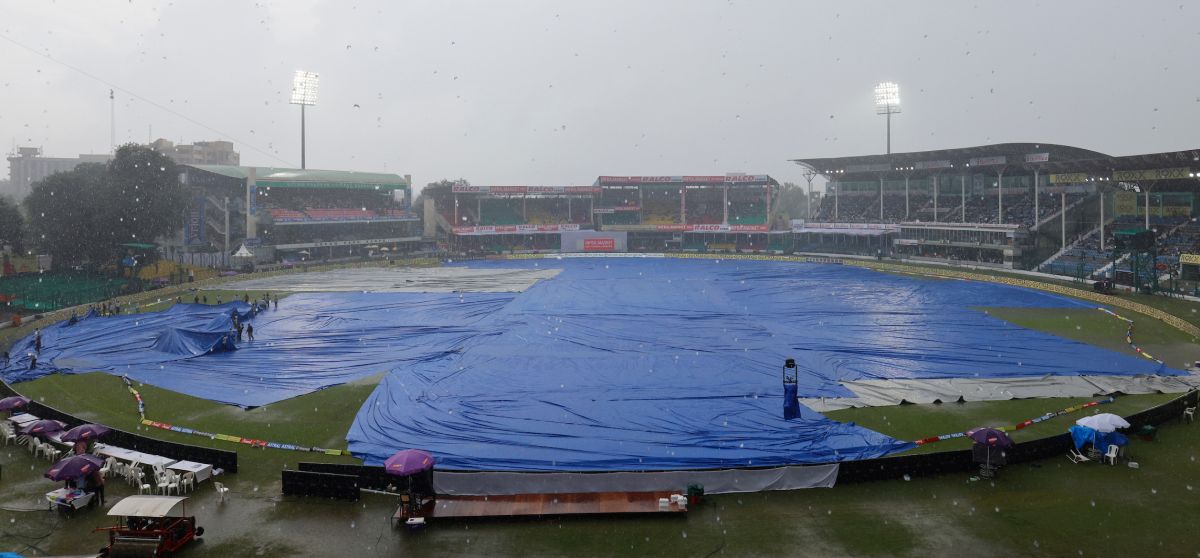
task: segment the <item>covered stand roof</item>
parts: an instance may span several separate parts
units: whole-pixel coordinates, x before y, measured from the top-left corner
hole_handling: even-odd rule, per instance
[[[334,189],[338,188],[351,189],[384,189],[388,190],[407,189],[411,186],[405,177],[395,174],[348,171],[278,168],[272,167],[252,167],[221,165],[186,165],[186,166],[219,175],[243,180],[249,177],[251,168],[255,168],[255,177],[256,183],[263,186],[280,187]]]
[[[1105,154],[1075,147],[1041,143],[1006,143],[971,147],[901,153],[823,158],[803,158],[790,161],[810,168],[819,174],[843,180],[877,180],[880,176],[919,177],[957,172],[951,169],[968,169],[972,160],[988,162],[990,166],[1007,165],[1026,166],[1026,155],[1045,155],[1037,158],[1052,161],[1074,161],[1109,158]],[[1044,160],[1035,163],[1044,165]]]
[[[826,158],[793,159],[792,161],[828,178],[840,180],[877,180],[881,178],[920,178],[938,174],[954,174],[982,168],[987,170],[1035,168],[1044,174],[1082,174],[1084,180],[1106,180],[1133,182],[1149,180],[1193,180],[1200,177],[1200,149],[1195,149],[1116,157],[1076,147],[1039,143],[1008,143],[973,147],[915,152]]]

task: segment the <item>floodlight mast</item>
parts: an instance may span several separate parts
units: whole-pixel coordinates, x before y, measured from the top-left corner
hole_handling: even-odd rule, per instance
[[[290,100],[290,104],[296,104],[301,106],[301,168],[306,169],[305,106],[315,106],[318,95],[319,75],[314,72],[299,70],[295,72]]]
[[[887,141],[887,154],[891,154],[891,129],[890,122],[892,114],[898,114],[901,112],[900,107],[899,88],[897,83],[891,82],[881,82],[875,86],[874,93],[875,103],[877,114],[886,115],[887,129],[886,135]]]

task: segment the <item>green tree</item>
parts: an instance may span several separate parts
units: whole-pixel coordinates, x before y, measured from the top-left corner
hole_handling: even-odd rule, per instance
[[[105,165],[97,163],[80,164],[71,171],[55,173],[34,184],[31,192],[23,202],[30,220],[30,241],[37,246],[40,253],[52,254],[58,262],[68,265],[85,263],[101,248],[104,232],[100,207],[100,201],[104,196],[106,173]]]
[[[120,147],[109,165],[83,164],[69,172],[57,173],[34,185],[25,205],[31,221],[32,239],[42,252],[50,253],[66,264],[102,264],[114,261],[126,253],[125,242],[153,243],[156,238],[170,234],[181,224],[186,206],[186,194],[178,182],[176,166],[171,159],[151,149],[133,144]]]
[[[0,197],[0,247],[11,245],[15,251],[19,253],[23,251],[23,241],[26,234],[24,218],[16,205],[5,197]]]
[[[786,182],[781,185],[773,202],[773,212],[779,219],[802,219],[807,218],[809,202],[805,187],[790,182]]]

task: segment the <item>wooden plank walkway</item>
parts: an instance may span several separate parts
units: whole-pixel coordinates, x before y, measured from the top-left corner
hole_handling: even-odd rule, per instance
[[[671,492],[605,492],[594,493],[525,494],[492,496],[439,496],[435,502],[426,505],[420,510],[408,510],[402,505],[392,518],[400,523],[410,517],[424,517],[431,520],[441,518],[489,518],[584,515],[633,514],[685,514],[688,508],[675,504],[660,509],[659,498],[669,498]]]

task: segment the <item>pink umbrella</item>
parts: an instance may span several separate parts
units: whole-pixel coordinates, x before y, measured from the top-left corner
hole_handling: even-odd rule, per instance
[[[17,396],[5,397],[7,398],[0,399],[0,411],[10,411],[26,407],[31,402],[28,398]]]
[[[432,455],[423,451],[410,449],[401,451],[388,458],[384,463],[385,471],[389,474],[399,476],[409,476],[432,468],[435,461]]]

